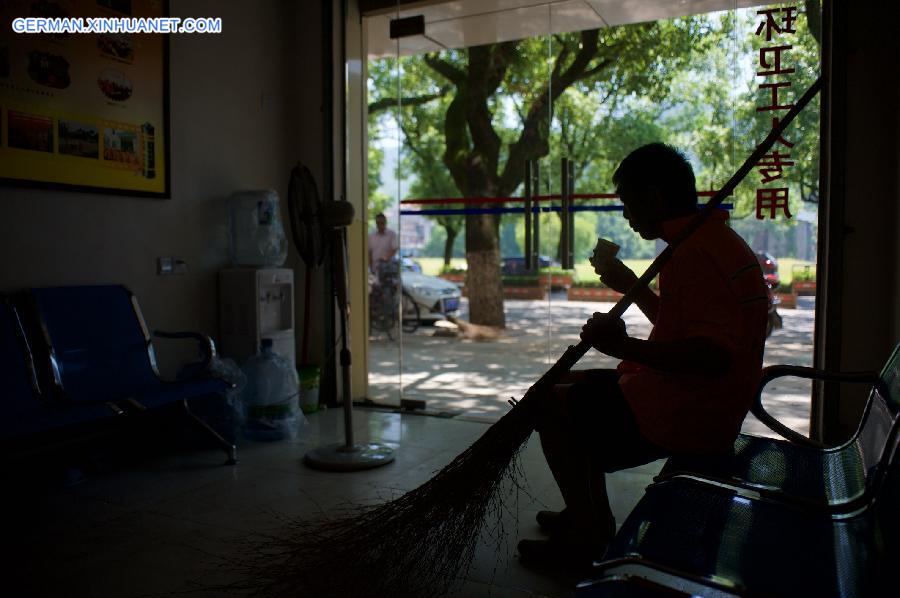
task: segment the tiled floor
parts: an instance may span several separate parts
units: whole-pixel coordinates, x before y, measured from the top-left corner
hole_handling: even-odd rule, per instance
[[[76,484],[50,483],[43,488],[4,484],[2,511],[4,554],[4,588],[16,588],[6,596],[92,596],[100,597],[167,596],[194,589],[190,596],[218,595],[202,588],[233,579],[226,561],[240,554],[238,546],[249,534],[278,529],[280,517],[314,517],[339,505],[388,499],[419,485],[487,430],[485,423],[365,410],[354,411],[357,440],[381,441],[397,448],[395,463],[378,469],[355,473],[323,473],[309,469],[301,463],[304,453],[312,447],[343,440],[341,411],[331,410],[309,416],[307,426],[295,442],[241,443],[239,465],[224,466],[222,452],[185,450],[92,474]],[[524,451],[522,463],[530,496],[521,495],[504,525],[510,532],[507,553],[498,556],[492,546],[480,544],[460,596],[568,596],[573,589],[562,581],[524,569],[514,556],[517,538],[540,536],[533,517],[539,508],[561,508],[562,500],[541,454],[538,439],[533,437]],[[610,496],[617,521],[622,522],[662,462],[610,476]]]

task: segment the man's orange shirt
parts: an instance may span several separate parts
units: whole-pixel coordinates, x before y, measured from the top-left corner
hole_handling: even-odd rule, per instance
[[[756,256],[743,240],[726,224],[727,212],[716,210],[698,229],[678,246],[659,275],[659,310],[649,341],[674,341],[697,337],[707,338],[730,354],[731,364],[726,374],[712,378],[695,375],[665,373],[633,362],[624,361],[619,365],[620,387],[634,414],[641,433],[652,442],[673,452],[686,453],[726,452],[731,446],[751,405],[761,372],[768,304],[767,291]],[[684,217],[663,222],[663,240],[671,239],[692,217]]]

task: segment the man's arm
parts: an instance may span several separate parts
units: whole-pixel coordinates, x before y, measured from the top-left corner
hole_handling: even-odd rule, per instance
[[[625,294],[637,282],[638,276],[620,260],[613,257],[605,260],[594,265],[594,270],[600,277],[601,282],[613,290]],[[655,325],[659,308],[659,298],[651,289],[644,287],[639,293],[634,302],[650,321]]]
[[[652,341],[626,337],[617,355],[612,356],[642,364],[657,370],[670,373],[697,375],[707,377],[716,377],[724,375],[729,369],[731,360],[730,353],[723,347],[711,340],[703,337],[694,337],[677,341]]]
[[[652,324],[656,323],[659,307],[659,297],[648,287],[642,287],[634,302],[638,307],[642,311]]]
[[[399,241],[398,236],[396,232],[391,231],[389,250],[386,254],[384,261],[390,261],[394,256],[397,252],[399,248]]]
[[[596,313],[583,327],[581,339],[590,343],[596,349],[613,357],[635,362],[663,372],[714,377],[724,375],[731,366],[731,353],[724,347],[706,337],[691,337],[683,340],[671,341],[650,341],[628,337],[622,319],[612,317],[607,314]]]

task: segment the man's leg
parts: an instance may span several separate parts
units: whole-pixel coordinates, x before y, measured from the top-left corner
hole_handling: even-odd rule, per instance
[[[615,523],[608,501],[605,473],[637,466],[665,456],[668,452],[642,438],[630,408],[618,385],[618,375],[615,370],[586,370],[571,373],[547,395],[539,398],[536,422],[545,456],[566,503],[566,516],[555,529],[549,541],[524,540],[519,543],[519,551],[523,559],[535,562],[555,561],[559,564],[561,558],[578,568],[589,566],[592,559],[599,557],[615,533]]]
[[[571,384],[555,386],[552,396],[545,398],[540,433],[542,449],[565,502],[570,529],[563,532],[565,541],[597,545],[607,542],[615,533],[615,524],[608,500],[604,473],[592,464],[589,452],[585,451],[571,424],[571,419],[567,406],[567,397]]]

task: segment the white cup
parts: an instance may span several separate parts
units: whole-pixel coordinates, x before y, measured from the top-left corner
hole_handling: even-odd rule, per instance
[[[599,237],[593,253],[589,261],[596,271],[602,269],[608,261],[615,257],[620,249],[620,246],[608,240]]]

